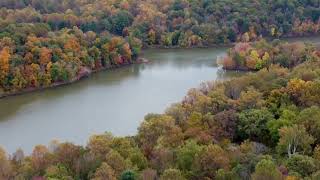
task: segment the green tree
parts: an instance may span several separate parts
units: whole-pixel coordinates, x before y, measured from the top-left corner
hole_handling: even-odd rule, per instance
[[[307,177],[318,170],[319,170],[319,166],[316,164],[316,160],[311,157],[303,155],[295,154],[297,155],[292,155],[286,162],[286,166],[291,173],[298,173],[299,175],[303,177]]]
[[[123,180],[135,180],[137,176],[138,175],[134,174],[136,173],[130,170],[125,170],[127,171],[124,171],[121,175],[120,179]]]
[[[264,142],[266,143],[270,141],[269,132],[267,125],[268,122],[273,120],[273,114],[268,111],[269,110],[263,109],[252,109],[250,110],[246,110],[240,113],[239,115],[238,132],[237,131],[238,137],[239,137],[243,140],[248,139],[248,138],[255,141]]]
[[[280,172],[277,168],[273,161],[269,159],[263,159],[257,164],[255,168],[255,172],[252,175],[252,179],[255,180],[282,180],[282,176]]]
[[[133,166],[135,166],[140,170],[142,170],[146,168],[148,164],[148,161],[141,151],[140,149],[136,148],[132,150],[129,155],[129,158]]]
[[[314,142],[314,138],[307,133],[305,128],[302,126],[294,125],[291,127],[282,127],[279,131],[280,137],[277,149],[280,153],[284,153],[286,152],[289,157],[299,152],[304,154],[311,150],[311,144]]]
[[[55,81],[57,81],[59,78],[60,71],[60,67],[56,64],[53,64],[51,68],[51,73],[50,71],[51,75],[51,78]]]
[[[187,141],[185,145],[179,147],[177,151],[177,164],[180,170],[181,169],[183,171],[192,171],[192,164],[201,151],[203,147],[202,146],[197,144],[195,141],[191,140],[189,141]]]
[[[112,16],[111,17],[109,21],[111,24],[111,28],[112,32],[113,32],[118,35],[122,35],[123,31],[126,27],[128,27],[132,24],[133,20],[133,17],[130,12],[123,10],[121,10],[116,14]]]
[[[275,119],[268,122],[267,125],[273,142],[271,143],[274,145],[276,145],[278,142],[280,137],[279,134],[279,129],[280,129],[285,126],[290,126],[294,123],[296,118],[297,118],[298,114],[299,113],[295,111],[290,109],[284,109],[279,119]]]

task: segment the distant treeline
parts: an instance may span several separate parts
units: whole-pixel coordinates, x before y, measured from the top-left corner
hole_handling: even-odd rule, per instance
[[[320,2],[316,0],[212,0],[99,0],[2,0],[0,3],[0,25],[1,29],[0,33],[3,37],[18,25],[24,23],[41,23],[49,28],[49,31],[56,31],[65,28],[73,29],[74,25],[84,32],[91,31],[98,33],[106,31],[121,36],[126,36],[131,35],[142,40],[145,45],[178,46],[186,47],[191,46],[217,44],[233,42],[240,40],[250,40],[255,39],[259,36],[297,36],[315,34],[319,32],[320,25],[319,21],[320,11]]]

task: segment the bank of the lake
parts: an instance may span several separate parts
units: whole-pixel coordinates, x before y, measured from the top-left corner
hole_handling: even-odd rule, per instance
[[[123,64],[121,65],[103,68],[96,70],[92,71],[91,69],[87,68],[82,68],[80,71],[78,76],[74,78],[69,81],[63,81],[54,83],[49,86],[45,87],[41,87],[37,88],[37,87],[28,88],[17,91],[8,92],[4,92],[0,93],[0,99],[12,96],[22,95],[28,93],[38,91],[42,91],[51,88],[56,88],[56,87],[68,85],[74,83],[90,76],[95,73],[100,73],[98,72],[105,71],[120,68],[131,65],[136,64],[148,63],[150,61],[144,58],[138,58],[137,60],[130,63]]]
[[[149,60],[143,57],[141,57],[136,60],[129,63],[127,63],[115,66],[107,67],[96,70],[92,70],[88,68],[83,68],[79,71],[83,71],[84,72],[80,72],[78,76],[68,81],[63,81],[54,83],[49,86],[36,88],[37,87],[28,88],[16,91],[6,92],[0,92],[0,99],[5,98],[11,96],[21,95],[32,92],[45,90],[49,88],[55,88],[61,86],[69,85],[76,82],[81,80],[90,76],[94,73],[98,73],[98,72],[121,68],[131,65],[136,64],[148,63],[150,61]],[[232,47],[236,44],[234,43],[228,43],[224,44],[220,44],[208,45],[189,47],[169,46],[171,47],[162,46],[158,45],[145,47],[143,51],[148,52],[148,50],[172,50],[177,49],[181,50],[198,49],[203,49],[224,48],[228,48]],[[311,35],[309,36],[302,37],[296,36],[290,36],[282,38],[282,40],[290,42],[301,41],[299,40],[304,41],[312,43],[318,45],[320,45],[318,40],[320,36],[316,35]],[[277,38],[273,38],[269,37],[270,38],[266,38],[271,41]]]

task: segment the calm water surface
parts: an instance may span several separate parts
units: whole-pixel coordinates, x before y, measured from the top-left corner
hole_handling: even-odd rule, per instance
[[[225,73],[218,68],[216,64],[216,57],[222,55],[226,52],[226,48],[210,48],[208,49],[168,50],[150,50],[144,51],[144,56],[152,62],[148,64],[134,65],[118,69],[98,73],[89,78],[73,84],[53,89],[21,95],[19,96],[0,99],[0,145],[4,147],[8,152],[14,152],[17,148],[21,148],[29,154],[32,150],[33,146],[39,144],[47,144],[54,139],[73,142],[79,144],[85,144],[90,135],[102,133],[108,131],[116,135],[122,136],[135,134],[139,125],[146,114],[151,112],[158,113],[162,113],[170,104],[181,101],[190,88],[199,86],[201,82],[209,80],[222,79],[239,75],[236,73]],[[317,41],[313,37],[306,40]]]

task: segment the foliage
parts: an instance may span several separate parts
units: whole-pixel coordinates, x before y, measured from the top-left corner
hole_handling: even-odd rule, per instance
[[[281,180],[282,178],[281,172],[278,170],[275,164],[272,160],[268,159],[263,159],[257,164],[255,168],[255,172],[252,175],[252,179],[255,180]]]
[[[163,174],[160,178],[162,180],[185,180],[185,179],[182,175],[180,171],[176,169],[169,169],[165,170]]]
[[[136,175],[133,171],[127,170],[129,171],[124,171],[121,175],[120,179],[123,180],[135,180],[136,179]]]
[[[230,49],[228,53],[224,58],[220,60],[220,64],[222,65],[224,69],[231,70],[246,70],[244,71],[252,70],[256,71],[265,68],[269,68],[271,64],[278,64],[284,67],[292,67],[302,63],[302,62],[316,58],[315,49],[310,45],[299,42],[294,43],[278,42],[278,40],[274,40],[273,42],[267,42],[263,39],[258,39],[260,40],[250,43],[237,43],[234,48]]]
[[[181,103],[173,105],[164,114],[149,114],[141,124],[136,135],[132,137],[115,137],[109,133],[92,136],[85,147],[75,145],[71,143],[52,143],[48,148],[41,145],[35,147],[31,155],[25,157],[22,152],[18,151],[10,157],[2,150],[0,154],[0,174],[3,179],[13,178],[28,179],[36,178],[59,179],[137,179],[141,178],[150,179],[220,179],[224,180],[235,179],[286,179],[313,178],[317,179],[319,170],[319,140],[318,127],[319,105],[320,99],[316,87],[308,84],[315,85],[320,78],[320,61],[317,57],[315,60],[305,62],[290,69],[276,65],[270,65],[269,70],[265,69],[226,81],[205,83],[199,88],[191,90]],[[119,44],[126,43],[121,38],[115,38],[104,48],[110,52],[117,48]],[[315,72],[312,78],[302,79],[305,71]]]
[[[280,137],[279,141],[278,146],[279,151],[286,152],[289,157],[296,154],[296,153],[300,152],[303,154],[307,153],[311,149],[310,145],[314,143],[314,138],[307,133],[304,127],[298,126],[299,125],[294,125],[291,127],[282,127],[279,131]]]
[[[296,173],[303,177],[307,177],[318,170],[319,170],[319,166],[317,166],[316,161],[312,157],[301,155],[295,155],[290,158],[286,162],[289,172]]]
[[[190,47],[241,42],[240,49],[231,51],[228,57],[224,58],[223,65],[226,69],[259,70],[275,63],[285,67],[292,67],[306,60],[314,59],[312,48],[301,43],[270,45],[262,41],[249,46],[249,42],[259,40],[261,36],[270,36],[275,38],[282,36],[297,36],[318,34],[320,30],[319,11],[318,3],[314,1],[305,1],[293,0],[289,2],[275,0],[265,1],[207,0],[167,0],[163,1],[155,0],[138,1],[124,0],[89,0],[1,0],[0,5],[0,90],[4,95],[32,89],[45,88],[75,81],[95,71],[118,66],[135,62],[139,55],[142,46]]]
[[[129,41],[121,37],[110,36],[107,34],[96,35],[93,31],[84,32],[76,27],[72,29],[66,29],[52,32],[43,36],[35,36],[32,32],[24,34],[24,39],[20,41],[15,41],[13,36],[0,38],[0,44],[4,44],[2,48],[0,46],[0,88],[6,94],[19,92],[25,89],[34,89],[53,86],[78,80],[88,75],[92,72],[126,64],[134,63],[138,56],[141,46],[139,41],[134,38],[130,41],[135,43],[129,44]]]
[[[238,135],[242,139],[248,139],[261,142],[268,143],[268,139],[266,139],[268,136],[269,132],[267,127],[267,123],[273,120],[273,116],[269,111],[264,109],[260,110],[256,109],[252,109],[250,110],[246,110],[239,114],[239,121],[237,130],[238,129],[239,130]]]
[[[95,135],[90,138],[86,146],[78,146],[71,143],[55,143],[48,147],[41,145],[36,146],[31,154],[26,156],[20,151],[10,157],[0,148],[0,179],[125,179],[251,179],[296,179],[300,178],[315,179],[319,177],[319,157],[320,127],[319,123],[320,89],[320,50],[315,46],[302,43],[286,43],[275,41],[270,43],[260,38],[261,35],[274,37],[318,34],[319,30],[319,4],[315,1],[283,0],[257,1],[245,0],[241,1],[229,0],[138,0],[134,1],[124,0],[1,0],[0,5],[0,91],[9,94],[31,89],[48,87],[75,81],[93,72],[136,62],[141,50],[142,46],[171,46],[189,47],[238,42],[221,61],[225,69],[248,70],[258,71],[237,78],[219,82],[204,83],[202,87],[190,90],[182,102],[174,105],[162,114],[148,114],[140,125],[137,135],[130,137],[115,137],[110,134]]]

